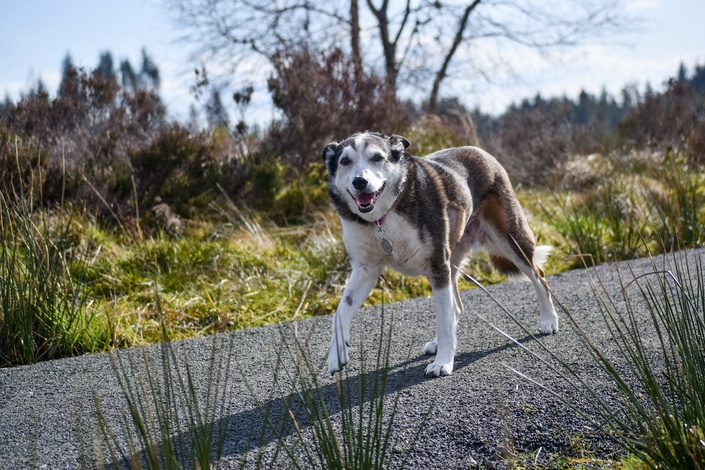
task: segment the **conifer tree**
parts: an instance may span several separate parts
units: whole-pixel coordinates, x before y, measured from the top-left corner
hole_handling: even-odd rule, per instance
[[[142,50],[142,64],[139,76],[141,84],[147,88],[151,88],[154,90],[158,90],[160,86],[160,73],[159,69],[144,47]]]
[[[115,78],[116,76],[114,67],[114,63],[112,55],[110,51],[106,51],[100,54],[99,62],[95,70],[95,73],[105,78]]]
[[[120,70],[122,85],[124,90],[129,91],[133,93],[137,90],[138,86],[138,78],[129,60],[125,59],[120,64]]]
[[[73,63],[73,61],[69,52],[67,52],[62,62],[62,75],[57,94],[59,98],[67,98],[75,95],[75,91],[77,74],[77,70]]]

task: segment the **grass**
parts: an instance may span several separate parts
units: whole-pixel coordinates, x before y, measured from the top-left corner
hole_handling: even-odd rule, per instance
[[[637,276],[633,273],[621,282],[622,301],[611,297],[601,285],[599,277],[593,281],[593,292],[599,299],[605,325],[610,333],[616,356],[605,356],[602,347],[593,341],[566,307],[558,302],[582,340],[586,354],[600,367],[619,393],[619,401],[606,401],[595,393],[590,385],[559,357],[543,347],[551,361],[526,348],[522,348],[544,364],[592,406],[592,411],[578,407],[560,394],[545,388],[538,382],[507,366],[519,375],[552,393],[582,416],[598,431],[607,433],[628,451],[628,458],[623,462],[630,467],[696,469],[705,468],[705,322],[705,262],[701,254],[692,262],[685,254],[668,254],[672,268],[665,270],[654,259],[651,272]],[[595,463],[600,459],[589,451],[580,460]],[[658,338],[655,343],[645,338]],[[648,329],[652,334],[644,334]]]
[[[115,469],[124,467],[158,469],[209,468],[221,458],[229,426],[227,410],[231,369],[229,361],[234,351],[232,338],[214,335],[210,355],[202,372],[191,365],[185,348],[169,341],[167,330],[163,327],[159,353],[160,367],[153,367],[144,351],[141,355],[118,351],[111,354],[111,363],[129,414],[122,413],[120,424],[110,423],[104,412],[105,405],[95,396],[101,440]],[[159,308],[159,293],[154,297]]]
[[[701,168],[695,168],[680,157],[669,152],[662,156],[634,154],[627,158],[623,156],[612,156],[611,172],[596,181],[567,192],[555,192],[538,191],[531,202],[540,209],[540,218],[559,234],[558,246],[567,247],[566,254],[577,255],[588,255],[596,262],[627,260],[702,245],[705,241],[705,174]],[[580,257],[574,257],[568,267],[582,267]]]
[[[166,326],[171,338],[178,339],[206,334],[227,329],[237,329],[274,323],[289,319],[306,291],[314,293],[300,311],[305,315],[327,313],[335,308],[335,296],[347,276],[346,255],[338,238],[323,239],[331,229],[324,227],[324,234],[316,233],[316,227],[303,227],[294,231],[278,233],[265,243],[245,232],[227,225],[213,228],[216,235],[201,237],[196,230],[187,237],[174,239],[162,236],[138,242],[135,246],[116,246],[112,252],[97,259],[90,274],[94,292],[100,293],[110,306],[129,318],[128,322],[141,328],[125,333],[133,344],[152,343],[160,336],[159,320],[150,293],[154,279],[160,286]],[[404,289],[416,293],[414,285]]]
[[[175,238],[162,234],[152,238],[132,239],[120,232],[102,229],[89,219],[77,216],[65,229],[65,236],[76,241],[81,248],[72,252],[82,256],[82,263],[72,262],[63,272],[80,287],[92,314],[103,322],[104,332],[95,341],[105,337],[102,347],[139,345],[159,343],[163,325],[173,340],[291,320],[292,311],[303,317],[333,312],[349,272],[346,253],[340,237],[339,223],[328,213],[312,224],[289,229],[273,227],[265,228],[253,219],[247,226],[191,220],[184,236]],[[389,270],[385,275],[388,287],[384,294],[393,301],[431,294],[430,287],[425,280],[407,278]],[[490,270],[489,259],[485,257],[474,263],[486,272],[486,281],[496,282],[502,278]],[[159,315],[153,295],[155,283],[159,285],[163,318]],[[383,290],[375,289],[367,304],[379,303]],[[34,234],[29,241],[42,240],[47,234]],[[306,302],[297,310],[301,297],[306,297]],[[2,253],[11,254],[18,251],[9,249]]]
[[[90,239],[78,240],[73,237],[73,229],[77,223],[70,206],[53,211],[37,211],[31,206],[32,194],[26,197],[13,193],[0,193],[0,366],[25,364],[105,349],[112,343],[110,321],[96,315],[86,284],[80,279],[90,263],[80,245],[83,241],[90,244]]]
[[[360,347],[361,352],[360,373],[351,373],[349,367],[335,375],[335,392],[332,401],[324,392],[325,387],[318,380],[320,365],[309,357],[307,344],[286,328],[287,334],[282,333],[282,350],[280,356],[283,366],[284,383],[293,384],[292,398],[286,401],[285,414],[290,417],[295,436],[292,440],[283,432],[281,422],[271,415],[272,410],[260,405],[266,426],[276,438],[277,444],[274,461],[264,465],[279,464],[287,468],[364,469],[372,470],[389,468],[395,458],[396,441],[392,435],[395,417],[400,412],[398,406],[401,395],[389,382],[389,365],[393,319],[385,326],[383,303],[382,318],[376,349],[372,356],[377,358],[370,371],[365,361],[364,348]],[[413,448],[434,406],[432,402],[411,439],[403,444]],[[395,462],[394,468],[404,469],[409,454],[399,462]],[[275,377],[275,385],[281,378]],[[338,417],[332,416],[339,411]]]
[[[624,395],[626,414],[615,414],[610,422],[625,440],[631,451],[652,467],[705,469],[705,364],[705,272],[702,257],[691,264],[686,257],[672,255],[673,271],[661,271],[654,261],[652,274],[635,278],[625,286],[624,291],[633,290],[647,303],[648,315],[646,326],[627,298],[626,311],[619,311],[613,307],[606,309],[606,320],[612,329],[614,338],[628,363],[630,373],[637,378],[638,387],[627,384],[614,364],[593,350],[600,362]],[[655,330],[659,339],[658,360],[654,360],[653,351],[641,341],[640,331],[646,327]],[[662,361],[666,372],[661,372],[653,364]]]
[[[600,469],[635,470],[647,470],[651,468],[642,460],[628,452],[626,456],[614,455],[602,455],[598,450],[594,449],[592,443],[581,434],[567,436],[569,446],[567,450],[560,453],[548,454],[543,448],[530,452],[519,452],[514,458],[510,458],[505,461],[507,468],[540,470],[545,469],[566,469],[577,470]]]

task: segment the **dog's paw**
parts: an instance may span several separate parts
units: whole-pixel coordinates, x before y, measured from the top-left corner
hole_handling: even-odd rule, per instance
[[[452,374],[453,368],[453,362],[442,364],[444,363],[438,363],[434,361],[434,362],[428,365],[425,370],[425,377],[433,377],[448,376]]]
[[[539,326],[541,334],[547,335],[554,334],[558,332],[558,321],[557,316],[554,315],[548,318],[541,318]]]
[[[437,352],[438,347],[438,343],[437,338],[434,338],[433,340],[429,342],[425,345],[423,350],[424,354],[429,355],[435,355]]]
[[[331,374],[335,374],[336,372],[340,372],[344,366],[348,364],[349,358],[349,346],[345,343],[341,345],[343,347],[337,347],[336,340],[332,340],[329,348],[328,359],[328,370]]]

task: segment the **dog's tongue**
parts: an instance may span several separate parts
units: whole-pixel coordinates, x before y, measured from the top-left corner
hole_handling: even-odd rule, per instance
[[[374,199],[374,193],[369,192],[366,192],[358,194],[357,199],[358,204],[363,205],[368,205],[372,203]]]

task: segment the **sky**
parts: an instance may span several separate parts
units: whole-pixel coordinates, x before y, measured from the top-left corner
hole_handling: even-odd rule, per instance
[[[0,100],[6,95],[15,100],[40,78],[53,96],[61,78],[61,63],[68,52],[75,66],[94,68],[102,52],[111,51],[116,64],[127,58],[137,68],[141,63],[141,49],[146,49],[160,69],[162,80],[160,93],[172,117],[186,120],[193,98],[189,90],[194,82],[194,64],[189,62],[187,46],[176,41],[178,36],[163,0],[3,0],[0,6]],[[625,0],[627,11],[646,20],[640,32],[626,37],[618,43],[591,45],[573,49],[566,59],[542,64],[530,63],[518,66],[515,72],[522,77],[519,82],[482,87],[480,92],[461,98],[467,106],[495,114],[501,113],[509,104],[540,94],[545,98],[564,95],[574,99],[581,90],[598,95],[603,88],[616,97],[626,84],[636,84],[642,92],[647,82],[656,90],[660,90],[664,81],[675,74],[681,61],[691,70],[695,64],[705,65],[705,0]],[[260,96],[254,96],[256,120],[265,124],[275,116],[263,91]]]

